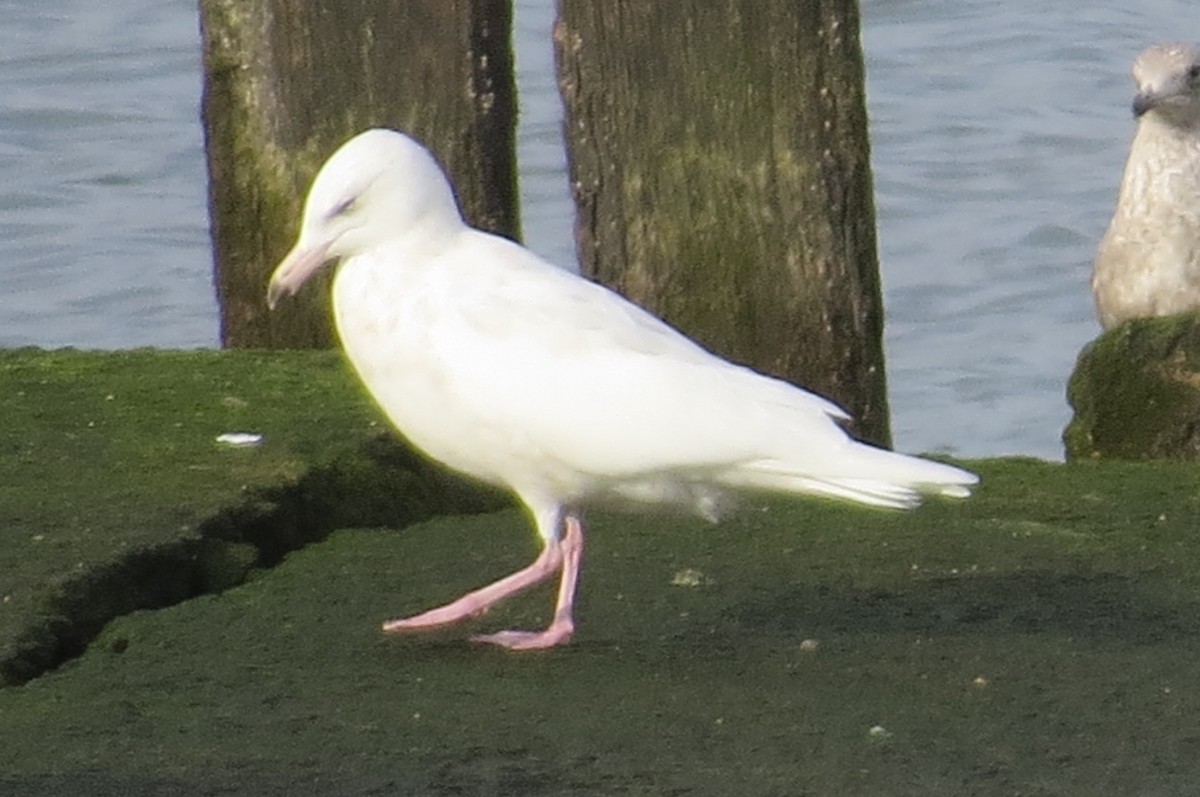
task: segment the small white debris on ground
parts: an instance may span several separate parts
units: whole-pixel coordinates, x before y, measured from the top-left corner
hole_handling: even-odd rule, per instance
[[[220,444],[232,447],[249,447],[261,445],[264,439],[262,434],[238,432],[222,433],[216,437],[216,441]]]
[[[677,586],[695,588],[703,585],[708,582],[707,577],[700,571],[695,569],[687,568],[678,571],[674,574],[670,582],[671,586]]]

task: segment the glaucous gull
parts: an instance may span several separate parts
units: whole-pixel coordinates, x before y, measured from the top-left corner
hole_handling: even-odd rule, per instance
[[[529,510],[541,540],[542,551],[528,567],[438,608],[383,624],[386,632],[428,630],[479,615],[504,598],[560,574],[553,622],[543,631],[502,631],[473,638],[513,649],[544,648],[567,642],[574,632],[573,601],[584,547],[583,506],[590,503],[674,504],[714,520],[731,490],[769,490],[837,497],[880,507],[907,508],[917,505],[921,492],[963,497],[978,478],[961,469],[856,443],[837,423],[848,416],[833,403],[789,384],[723,360],[616,293],[539,258],[517,243],[469,227],[460,214],[451,186],[432,154],[414,139],[394,131],[374,128],[346,142],[319,170],[306,200],[298,241],[271,276],[267,301],[272,307],[327,262],[339,261],[332,288],[335,321],[343,347],[363,383],[401,433],[414,445],[451,468],[513,491]]]

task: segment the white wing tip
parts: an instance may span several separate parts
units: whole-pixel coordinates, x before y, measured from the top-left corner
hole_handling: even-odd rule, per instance
[[[938,494],[947,497],[961,499],[970,497],[971,493],[970,488],[964,485],[953,484],[942,485]]]

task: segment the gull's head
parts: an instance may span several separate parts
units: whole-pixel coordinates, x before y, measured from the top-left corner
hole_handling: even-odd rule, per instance
[[[282,296],[294,294],[325,263],[352,257],[419,231],[432,236],[463,224],[450,184],[438,163],[425,147],[405,134],[385,129],[370,129],[349,140],[331,155],[316,175],[305,202],[300,232],[296,243],[272,273],[267,294],[268,305],[272,310]]]
[[[1187,43],[1162,43],[1146,48],[1135,60],[1132,72],[1138,90],[1133,102],[1133,114],[1139,118],[1153,111],[1170,123],[1183,126],[1193,126],[1200,123],[1200,48]]]

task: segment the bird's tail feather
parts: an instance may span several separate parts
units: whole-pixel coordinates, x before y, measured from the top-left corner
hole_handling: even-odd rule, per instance
[[[920,503],[922,494],[937,494],[949,497],[964,498],[970,495],[970,487],[979,481],[974,474],[956,467],[855,443],[855,450],[844,471],[855,475],[840,476],[826,472],[817,477],[779,460],[762,460],[742,466],[725,479],[730,485],[828,496],[880,507],[903,509],[913,508]]]

